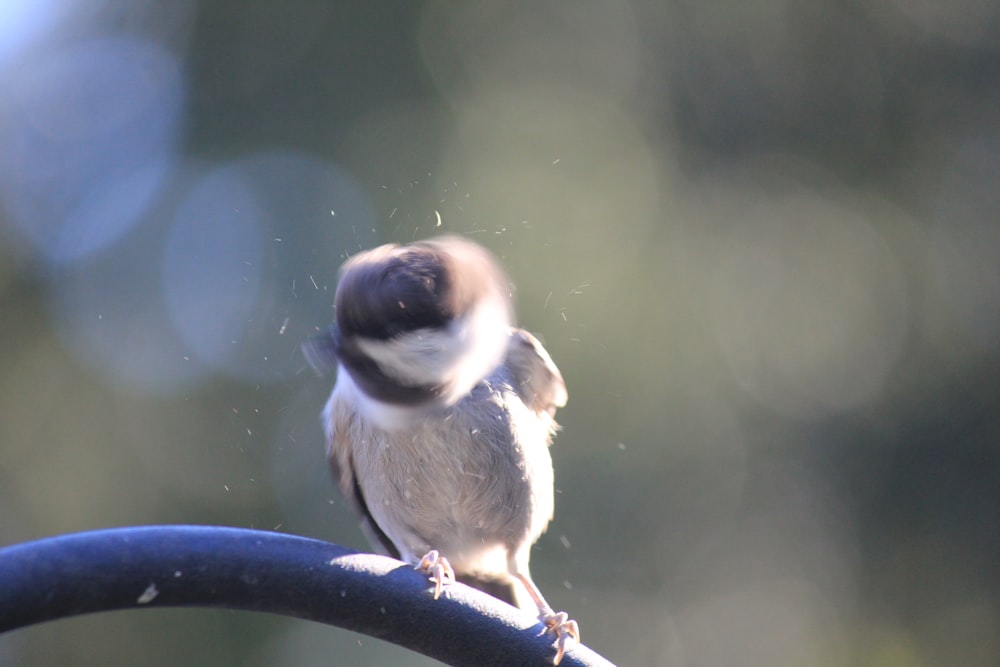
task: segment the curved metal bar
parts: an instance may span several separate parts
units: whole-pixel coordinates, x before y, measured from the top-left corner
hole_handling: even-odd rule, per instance
[[[434,601],[428,579],[403,562],[376,555],[359,553],[334,544],[281,533],[211,526],[150,526],[101,530],[53,537],[0,549],[0,632],[52,620],[94,612],[155,607],[213,607],[272,613],[326,623],[392,642],[452,665],[550,665],[554,652],[552,635],[529,616],[487,595],[458,583],[451,585],[440,599]],[[612,664],[579,644],[564,655],[562,666],[605,666]]]

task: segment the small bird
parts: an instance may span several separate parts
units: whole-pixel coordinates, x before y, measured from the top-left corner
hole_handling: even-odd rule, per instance
[[[335,299],[335,321],[328,331],[307,341],[302,348],[314,368],[338,367],[335,386],[322,414],[333,477],[359,516],[362,529],[376,550],[410,563],[429,574],[437,596],[455,578],[517,606],[537,610],[539,620],[556,636],[555,665],[560,662],[570,639],[579,641],[579,626],[563,612],[554,612],[529,576],[530,547],[545,530],[553,515],[553,468],[548,448],[557,429],[554,413],[568,397],[561,374],[540,342],[527,331],[515,327],[508,279],[492,255],[482,247],[461,237],[447,236],[405,245],[384,245],[356,255],[343,264]]]

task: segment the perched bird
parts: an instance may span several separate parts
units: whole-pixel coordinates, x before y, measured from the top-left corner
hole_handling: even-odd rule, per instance
[[[530,550],[553,516],[553,468],[548,448],[557,427],[553,414],[567,401],[564,379],[537,338],[514,326],[509,281],[493,257],[483,247],[459,237],[443,237],[406,245],[385,245],[356,255],[343,265],[335,299],[335,321],[329,331],[306,342],[303,350],[314,368],[338,367],[336,384],[323,413],[328,455],[335,481],[360,517],[362,529],[376,550],[413,564],[430,575],[437,599],[443,586],[456,578],[512,604],[537,611],[539,619],[557,636],[557,665],[570,638],[579,640],[578,625],[563,612],[553,612],[528,573]]]

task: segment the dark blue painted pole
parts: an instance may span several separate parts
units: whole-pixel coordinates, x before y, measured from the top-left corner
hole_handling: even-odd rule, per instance
[[[206,526],[151,526],[102,530],[56,537],[0,548],[0,632],[38,623],[92,612],[157,607],[213,607],[273,613],[325,623],[393,642],[451,665],[548,665],[554,653],[552,636],[528,615],[460,583],[448,587],[447,594],[434,601],[429,579],[397,560],[357,552],[326,542],[273,532]],[[611,664],[582,645],[569,650],[561,664],[576,667]]]

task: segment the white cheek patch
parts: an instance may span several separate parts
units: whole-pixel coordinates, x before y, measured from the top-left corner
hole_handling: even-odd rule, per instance
[[[445,329],[419,329],[387,341],[360,338],[356,341],[361,350],[376,363],[385,374],[405,385],[414,386],[431,385],[443,387],[442,400],[449,405],[458,401],[503,361],[507,349],[511,324],[506,306],[501,300],[490,300],[477,306],[467,315],[454,321]]]
[[[374,360],[385,374],[408,385],[424,385],[438,382],[449,360],[448,357],[454,350],[451,334],[447,330],[419,329],[386,341],[362,338],[357,339],[358,345],[365,355]]]

